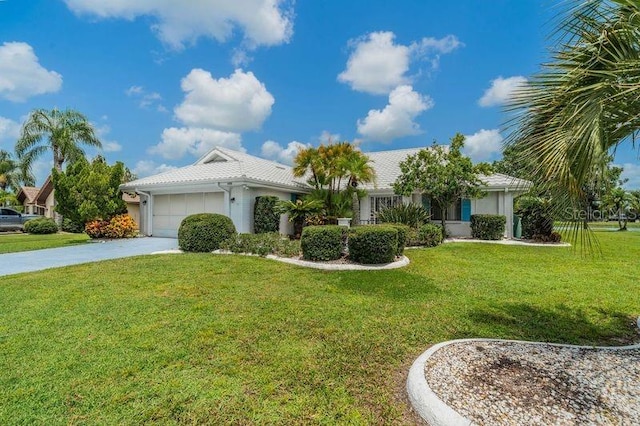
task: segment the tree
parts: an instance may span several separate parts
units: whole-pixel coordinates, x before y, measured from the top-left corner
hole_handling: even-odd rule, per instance
[[[618,144],[636,139],[640,126],[640,78],[640,2],[633,0],[598,0],[580,1],[574,0],[554,34],[557,44],[552,55],[553,59],[524,86],[516,92],[508,110],[515,113],[515,117],[508,123],[513,131],[507,139],[508,144],[519,152],[523,159],[534,164],[541,189],[552,195],[557,208],[583,208],[586,198],[585,185],[591,180],[594,170]]]
[[[301,150],[297,155],[294,161],[293,176],[300,177],[309,176],[308,182],[315,190],[311,198],[323,200],[328,216],[338,216],[348,210],[345,206],[352,207],[353,201],[352,194],[363,196],[362,192],[356,192],[356,188],[359,183],[371,182],[376,178],[369,158],[352,144],[348,142],[339,142],[326,145],[322,144],[317,148],[311,147]]]
[[[631,194],[620,187],[618,187],[610,191],[605,197],[603,201],[605,206],[609,208],[614,212],[618,222],[620,231],[626,231],[627,229],[628,216],[632,207],[633,198]]]
[[[99,219],[107,220],[116,215],[126,213],[126,204],[123,200],[119,185],[123,183],[126,172],[126,168],[123,163],[117,162],[110,167],[102,156],[98,156],[90,164],[84,157],[68,165],[65,172],[59,172],[54,169],[52,178],[57,199],[56,210],[75,225],[83,225],[89,221]]]
[[[0,191],[6,191],[8,187],[16,194],[19,190],[21,185],[31,186],[35,184],[33,175],[19,162],[12,158],[11,154],[4,150],[0,150]]]
[[[443,239],[446,235],[446,221],[447,210],[461,198],[479,198],[485,195],[481,188],[484,184],[479,176],[491,173],[490,167],[485,164],[473,165],[472,161],[461,153],[465,137],[458,133],[451,139],[451,143],[448,148],[434,144],[431,148],[421,150],[400,163],[401,174],[394,184],[394,190],[396,194],[408,196],[417,190],[430,197],[432,201],[442,212],[441,222]]]

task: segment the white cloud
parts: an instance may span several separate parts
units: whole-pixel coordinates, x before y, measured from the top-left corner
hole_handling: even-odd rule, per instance
[[[19,123],[10,119],[0,116],[0,148],[2,148],[3,143],[7,142],[7,147],[3,149],[13,151],[15,143],[20,136],[21,126]]]
[[[157,154],[167,159],[178,159],[187,154],[196,156],[200,156],[211,150],[214,146],[220,146],[241,151],[245,151],[241,144],[241,135],[237,133],[225,132],[207,128],[198,128],[184,127],[180,128],[172,127],[163,130],[160,143],[148,149],[149,153],[153,154]]]
[[[273,140],[267,140],[262,146],[261,151],[261,155],[266,158],[280,162],[284,164],[291,165],[293,164],[295,157],[300,150],[310,147],[310,144],[306,144],[296,141],[290,142],[285,148]]]
[[[420,126],[413,121],[419,114],[431,108],[434,104],[431,98],[427,96],[423,96],[413,90],[412,86],[404,85],[398,87],[391,92],[389,96],[389,104],[382,110],[370,110],[366,118],[357,121],[357,130],[365,139],[386,142],[405,136],[413,135],[421,133]]]
[[[471,135],[465,135],[465,145],[463,150],[474,162],[485,161],[492,158],[496,154],[500,153],[502,149],[502,143],[504,139],[497,128],[489,130],[482,129]]]
[[[158,164],[153,161],[149,160],[142,160],[138,161],[132,171],[138,178],[144,177],[157,174],[176,169],[176,166],[168,165],[164,163]]]
[[[275,101],[264,85],[250,72],[245,73],[241,69],[237,69],[229,78],[214,79],[210,72],[200,69],[193,69],[186,77],[182,79],[181,86],[186,95],[184,101],[173,110],[180,121],[188,126],[210,128],[234,132],[259,129],[265,120],[271,113],[271,108]]]
[[[352,51],[347,63],[346,70],[338,75],[338,81],[348,84],[355,90],[375,94],[386,94],[399,85],[411,83],[412,79],[406,75],[412,60],[429,60],[434,68],[438,66],[440,55],[448,53],[463,45],[455,36],[450,35],[440,39],[429,37],[416,42],[412,42],[409,46],[395,43],[395,33],[388,32],[374,32],[349,42]]]
[[[516,76],[505,78],[499,76],[499,77],[491,81],[491,86],[484,92],[483,96],[479,99],[478,104],[483,107],[488,107],[502,105],[508,101],[509,101],[514,91],[525,84],[526,84],[527,80],[524,76]]]
[[[122,150],[122,146],[116,141],[107,139],[109,134],[111,130],[110,126],[106,124],[99,126],[94,126],[95,132],[97,137],[101,140],[102,146],[102,152],[117,152]]]
[[[0,97],[14,102],[22,102],[33,96],[48,93],[54,93],[59,91],[62,85],[62,77],[58,72],[48,70],[41,66],[33,49],[29,44],[22,42],[4,42],[0,48]]]
[[[105,152],[117,152],[122,150],[122,147],[118,142],[114,141],[107,141],[102,143],[102,150]]]
[[[199,37],[209,37],[223,43],[233,36],[237,29],[242,31],[244,40],[243,44],[251,49],[261,45],[270,46],[288,42],[293,34],[293,13],[289,1],[279,0],[191,0],[187,1],[165,0],[119,0],[115,1],[93,0],[65,0],[68,7],[78,15],[86,15],[103,19],[116,18],[132,20],[142,16],[149,16],[153,18],[152,29],[163,43],[173,49],[179,50],[184,48],[185,44],[194,44]]]
[[[620,166],[624,168],[623,172],[621,176],[622,179],[629,179],[624,185],[625,188],[629,190],[636,190],[640,189],[640,165],[636,163],[625,163]]]
[[[137,99],[139,107],[143,109],[148,109],[153,106],[159,112],[168,112],[165,106],[161,104],[162,97],[159,93],[155,92],[149,92],[142,86],[133,85],[124,91],[126,95],[132,98]]]
[[[318,139],[321,144],[326,144],[333,143],[341,141],[341,135],[337,133],[332,133],[324,129]]]

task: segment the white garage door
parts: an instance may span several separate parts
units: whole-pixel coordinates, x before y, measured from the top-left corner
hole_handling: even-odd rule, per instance
[[[213,193],[174,194],[166,195],[155,195],[153,201],[153,224],[152,235],[159,237],[168,237],[177,238],[177,234],[180,224],[185,217],[192,214],[201,213],[215,213],[224,214],[224,193],[220,192]]]

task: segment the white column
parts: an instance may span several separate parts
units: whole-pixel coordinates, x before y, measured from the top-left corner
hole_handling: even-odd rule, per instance
[[[513,193],[509,192],[505,192],[505,204],[504,208],[506,219],[506,223],[505,236],[508,238],[514,238],[513,231]]]

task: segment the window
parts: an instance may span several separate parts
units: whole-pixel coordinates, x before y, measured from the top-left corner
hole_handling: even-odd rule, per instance
[[[394,207],[402,203],[402,196],[392,195],[394,196],[373,196],[370,198],[371,202],[370,217],[370,221],[375,224],[377,220],[377,213],[378,213],[386,208]]]
[[[471,209],[470,199],[458,199],[456,203],[450,207],[447,212],[446,220],[451,221],[470,221]],[[431,220],[436,221],[440,221],[442,218],[442,211],[428,198],[423,196],[422,202],[424,207],[431,212]]]

